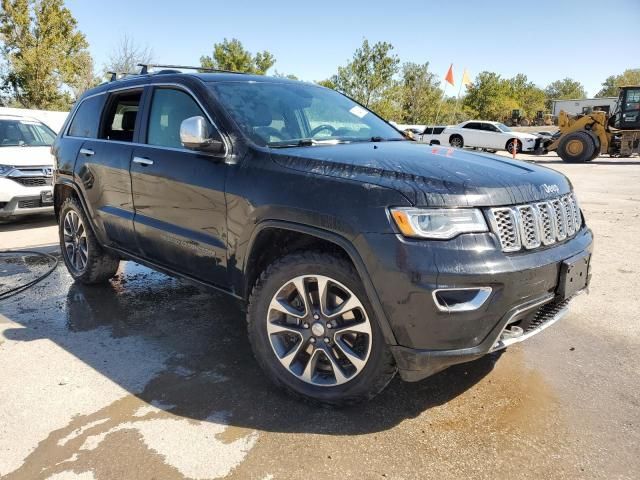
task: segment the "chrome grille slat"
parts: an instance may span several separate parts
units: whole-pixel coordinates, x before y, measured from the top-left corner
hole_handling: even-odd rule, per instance
[[[573,236],[581,229],[582,221],[579,207],[573,194],[569,194],[546,201],[536,203],[494,208],[489,209],[489,218],[493,231],[500,241],[502,252],[514,252],[523,249],[535,249],[543,245],[546,246],[555,244]]]
[[[516,206],[517,213],[519,216],[519,226],[522,246],[527,249],[533,249],[539,247],[541,243],[540,236],[537,211],[532,205]]]

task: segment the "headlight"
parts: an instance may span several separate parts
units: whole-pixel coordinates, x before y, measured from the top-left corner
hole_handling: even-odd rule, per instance
[[[526,138],[525,141],[528,142],[534,142],[535,140],[536,139]]]
[[[391,208],[391,214],[396,224],[403,235],[409,237],[439,239],[450,239],[462,233],[487,232],[488,227],[481,211],[477,209],[415,208]]]
[[[13,166],[5,165],[0,165],[0,176],[4,176],[14,169],[14,167]]]

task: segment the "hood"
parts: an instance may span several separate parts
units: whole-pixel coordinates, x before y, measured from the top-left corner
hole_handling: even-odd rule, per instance
[[[32,147],[26,146],[22,147],[14,146],[9,147],[0,147],[0,164],[19,167],[30,166],[49,166],[53,167],[54,160],[52,155],[51,155],[49,146],[36,146]]]
[[[518,138],[523,139],[529,138],[534,139],[536,139],[540,136],[524,132],[513,131],[508,133]]]
[[[490,154],[475,153],[459,149],[428,145],[409,141],[360,143],[325,146],[299,147],[271,151],[272,159],[282,166],[304,172],[363,182],[395,189],[405,195],[412,204],[418,206],[494,206],[520,204],[554,197],[571,191],[571,184],[564,175],[547,168]]]

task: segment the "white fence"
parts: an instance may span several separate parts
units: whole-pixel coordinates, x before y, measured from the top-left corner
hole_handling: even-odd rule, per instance
[[[40,121],[51,128],[57,133],[61,128],[68,115],[68,112],[51,111],[27,109],[18,108],[0,107],[0,115],[16,115],[34,118]]]

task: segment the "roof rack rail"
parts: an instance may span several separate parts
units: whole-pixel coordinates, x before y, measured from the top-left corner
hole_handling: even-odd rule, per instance
[[[149,70],[153,68],[175,69],[196,70],[203,72],[232,73],[241,74],[245,72],[234,71],[230,70],[217,69],[199,66],[172,65],[164,64],[141,64],[143,63],[137,65],[141,68],[140,75],[150,74]]]
[[[113,82],[128,76],[137,76],[140,74],[138,73],[126,72],[108,71],[104,73],[109,76],[109,78],[108,82]]]

